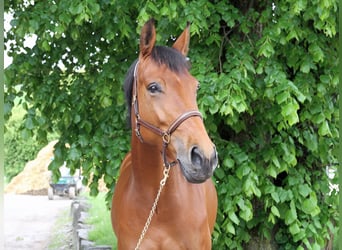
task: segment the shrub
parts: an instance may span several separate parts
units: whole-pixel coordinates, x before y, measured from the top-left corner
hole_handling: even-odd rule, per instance
[[[5,155],[4,164],[5,175],[8,182],[15,176],[22,171],[25,166],[26,162],[34,159],[39,149],[39,145],[34,138],[27,139],[22,137],[20,126],[22,125],[23,121],[24,110],[17,106],[13,111],[13,115],[10,120],[6,124],[6,131],[4,135],[4,151]]]

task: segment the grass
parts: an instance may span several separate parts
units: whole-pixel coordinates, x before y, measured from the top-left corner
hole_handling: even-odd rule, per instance
[[[66,209],[59,215],[57,220],[51,231],[52,235],[50,236],[50,240],[48,248],[48,250],[53,250],[68,249],[70,243],[71,245],[72,241],[71,231],[72,229],[71,223],[71,218],[69,209]]]
[[[93,241],[97,245],[107,245],[111,246],[113,250],[117,249],[116,245],[117,245],[115,236],[112,228],[111,221],[110,210],[106,206],[105,193],[100,193],[95,197],[88,197],[91,206],[88,212],[88,217],[86,220],[87,224],[92,225],[92,230],[88,234],[89,240]]]

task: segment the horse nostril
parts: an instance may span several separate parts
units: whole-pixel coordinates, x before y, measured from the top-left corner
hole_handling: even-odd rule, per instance
[[[203,161],[200,151],[198,148],[199,147],[193,147],[193,149],[191,151],[191,161],[193,165],[200,166],[202,165]]]

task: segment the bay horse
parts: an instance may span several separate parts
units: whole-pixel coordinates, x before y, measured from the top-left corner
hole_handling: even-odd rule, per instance
[[[189,72],[189,63],[186,56],[188,52],[190,36],[190,23],[171,47],[155,46],[156,34],[154,20],[150,19],[142,28],[140,38],[140,49],[138,59],[133,63],[128,71],[124,85],[125,92],[129,109],[129,116],[132,128],[131,145],[131,150],[124,159],[120,168],[119,178],[115,187],[112,202],[111,215],[113,229],[116,235],[119,250],[143,249],[189,249],[193,250],[206,249],[211,249],[211,235],[215,224],[217,208],[217,193],[211,177],[218,163],[217,153],[214,145],[207,133],[197,106],[196,95],[199,83]]]

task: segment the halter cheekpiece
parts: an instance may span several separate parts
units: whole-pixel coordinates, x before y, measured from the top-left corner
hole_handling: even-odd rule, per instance
[[[177,160],[170,162],[167,161],[166,152],[167,147],[171,140],[171,134],[186,120],[192,117],[197,116],[202,119],[202,116],[200,112],[195,110],[186,112],[182,114],[176,119],[172,122],[168,129],[165,131],[145,121],[140,117],[139,110],[138,98],[137,87],[138,82],[137,77],[137,70],[139,62],[138,60],[134,68],[134,78],[133,89],[132,106],[134,110],[135,116],[135,134],[143,144],[143,138],[140,132],[140,127],[141,125],[158,135],[161,136],[163,144],[162,152],[163,156],[164,166],[168,168],[177,164]]]

